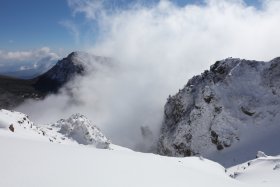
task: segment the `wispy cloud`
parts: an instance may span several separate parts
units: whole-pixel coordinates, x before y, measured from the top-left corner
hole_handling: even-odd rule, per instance
[[[76,44],[80,44],[80,32],[78,27],[77,24],[76,24],[73,22],[69,20],[65,20],[60,22],[59,22],[62,26],[66,28],[74,38]]]
[[[105,0],[67,0],[69,6],[73,11],[73,13],[74,15],[78,13],[84,13],[87,19],[95,19],[99,16],[97,15],[103,14],[105,10],[104,7]]]

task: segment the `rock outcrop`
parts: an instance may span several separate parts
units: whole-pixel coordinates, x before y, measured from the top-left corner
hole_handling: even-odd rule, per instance
[[[277,145],[271,136],[275,131],[280,130],[279,124],[280,116],[280,58],[276,58],[268,62],[246,60],[233,58],[228,58],[224,60],[218,61],[202,74],[194,77],[188,81],[187,85],[175,95],[169,98],[165,106],[164,115],[164,120],[162,126],[161,133],[158,145],[158,153],[163,155],[174,156],[212,155],[228,149],[234,145],[247,144],[253,148],[254,143],[250,144],[250,140],[254,140],[271,141],[271,145],[279,146],[279,141]],[[256,142],[256,145],[264,147],[266,145]]]

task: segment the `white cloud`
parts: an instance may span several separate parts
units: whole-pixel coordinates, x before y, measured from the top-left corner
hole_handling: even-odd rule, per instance
[[[59,57],[58,55],[50,50],[50,48],[46,47],[41,47],[43,48],[27,51],[0,51],[0,62],[2,63],[8,61],[29,61],[27,60],[33,61],[41,59],[45,57],[49,57],[53,60],[57,60]]]
[[[118,70],[103,70],[78,80],[71,85],[74,89],[74,95],[79,104],[73,104],[66,95],[52,96],[42,102],[30,103],[19,108],[21,110],[30,114],[36,121],[53,121],[69,115],[75,112],[80,112],[88,115],[115,143],[135,148],[142,140],[139,126],[149,126],[156,134],[160,127],[163,114],[163,107],[169,94],[174,94],[187,83],[188,79],[206,69],[217,60],[223,59],[227,57],[236,57],[259,60],[269,60],[280,55],[280,23],[280,1],[266,1],[260,9],[247,6],[243,1],[211,0],[202,5],[188,5],[179,8],[168,1],[162,1],[154,7],[144,7],[138,6],[128,9],[107,13],[97,1],[90,1],[70,0],[70,5],[75,13],[84,13],[89,23],[93,20],[98,22],[101,35],[97,37],[97,42],[88,47],[93,54],[113,57],[118,63]]]

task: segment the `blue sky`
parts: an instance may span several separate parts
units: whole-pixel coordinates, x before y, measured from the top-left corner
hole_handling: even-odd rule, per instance
[[[10,50],[16,49],[19,50],[29,48],[35,48],[45,46],[53,47],[58,48],[56,47],[71,45],[73,42],[66,29],[59,24],[61,20],[69,18],[71,16],[71,12],[67,5],[67,1],[61,0],[1,0],[0,7],[0,21],[1,25],[0,36],[0,48]]]
[[[83,15],[73,15],[68,5],[67,0],[1,0],[0,5],[0,21],[1,25],[0,34],[0,50],[12,51],[17,50],[25,50],[39,48],[45,46],[47,46],[55,50],[62,48],[68,51],[76,50],[82,47],[80,43],[76,41],[71,33],[62,23],[71,20],[71,23],[78,24],[80,27],[82,34],[86,34],[86,27],[84,23]],[[128,4],[134,1],[132,0],[111,0],[110,3],[112,2],[119,7],[123,7]],[[174,2],[181,6],[190,3],[198,3],[202,0],[177,0],[172,2]],[[246,0],[246,3],[257,6],[257,0]],[[144,0],[146,4],[152,2],[156,2],[156,0]]]

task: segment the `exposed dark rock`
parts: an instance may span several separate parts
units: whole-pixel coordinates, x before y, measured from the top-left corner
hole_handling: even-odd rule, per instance
[[[13,132],[15,131],[13,124],[12,123],[9,127],[9,130]]]
[[[241,105],[241,109],[243,113],[249,116],[252,116],[256,113],[254,112],[248,111],[250,110],[246,108],[242,106]]]

